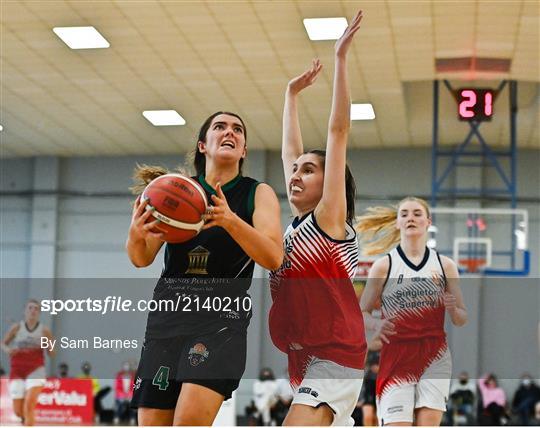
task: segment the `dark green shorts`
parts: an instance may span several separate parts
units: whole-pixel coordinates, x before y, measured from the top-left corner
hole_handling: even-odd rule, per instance
[[[132,408],[142,407],[162,409],[174,409],[183,383],[191,383],[204,386],[222,395],[227,399],[231,397],[232,393],[238,386],[245,369],[246,359],[246,331],[240,331],[234,330],[229,327],[223,327],[215,331],[202,335],[183,336],[169,339],[153,339],[145,340],[135,380],[133,399],[131,403]]]

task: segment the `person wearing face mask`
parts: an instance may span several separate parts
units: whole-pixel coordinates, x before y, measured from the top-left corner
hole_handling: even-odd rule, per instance
[[[474,410],[475,394],[476,389],[474,382],[470,380],[467,372],[464,371],[459,374],[457,381],[452,382],[450,393],[450,398],[448,404],[448,413],[450,420],[449,422],[454,425],[471,425],[474,419],[473,408]]]
[[[98,379],[92,375],[92,367],[89,361],[84,361],[81,366],[82,373],[77,376],[77,378],[82,379],[87,379],[91,381],[92,385],[93,398],[93,402],[95,418],[97,422],[101,422],[104,417],[104,409],[102,403],[102,399],[110,392],[111,388],[110,386],[106,386],[102,388]]]
[[[58,365],[58,377],[61,378],[68,378],[69,376],[69,367],[67,363],[63,362]]]
[[[129,362],[125,361],[122,365],[122,369],[117,373],[114,384],[115,400],[115,422],[128,422],[134,418],[134,413],[131,412],[130,405],[130,401],[132,397],[135,374]]]
[[[381,425],[439,425],[446,410],[451,374],[451,358],[444,329],[446,312],[455,326],[463,326],[467,321],[467,314],[459,284],[459,273],[454,261],[427,246],[428,229],[431,224],[430,206],[423,200],[415,197],[406,197],[395,207],[372,207],[358,219],[357,230],[364,245],[364,255],[374,255],[389,252],[374,263],[370,270],[366,287],[362,295],[360,306],[364,315],[366,330],[370,330],[383,341],[376,387],[378,419]],[[382,319],[376,318],[371,314],[381,304]]]
[[[536,403],[540,402],[540,389],[528,373],[525,373],[521,379],[520,385],[514,395],[512,402],[512,412],[518,416],[518,423],[521,425],[528,425],[533,414]]]

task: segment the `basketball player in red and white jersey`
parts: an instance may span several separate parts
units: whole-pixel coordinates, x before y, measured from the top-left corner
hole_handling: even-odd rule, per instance
[[[9,390],[13,401],[14,413],[23,420],[24,425],[34,425],[34,411],[38,397],[45,383],[45,365],[44,350],[41,346],[41,337],[49,338],[49,344],[53,337],[51,331],[40,322],[40,305],[38,301],[31,299],[26,304],[23,320],[13,325],[2,340],[2,348],[10,357],[10,379]],[[50,356],[55,352],[47,348]]]
[[[358,263],[358,245],[355,232],[351,225],[354,217],[354,180],[346,164],[346,150],[350,124],[350,100],[347,75],[347,54],[355,33],[359,29],[362,15],[359,11],[335,46],[335,70],[332,109],[329,123],[326,152],[318,150],[304,153],[298,117],[297,102],[298,93],[313,83],[321,69],[319,61],[315,59],[311,68],[289,82],[285,99],[282,156],[289,200],[292,210],[297,216],[286,232],[284,238],[285,259],[281,267],[272,272],[270,282],[273,301],[269,319],[271,337],[275,345],[288,355],[288,370],[295,397],[283,425],[353,425],[352,416],[362,385],[366,346],[362,315],[351,281]]]
[[[462,326],[467,322],[467,315],[458,282],[459,276],[455,263],[449,258],[441,255],[426,246],[428,228],[431,224],[430,208],[425,201],[409,196],[400,202],[397,209],[382,207],[371,207],[366,215],[360,217],[357,227],[362,239],[370,242],[364,248],[365,254],[380,254],[391,249],[389,253],[375,262],[370,271],[366,288],[361,299],[361,306],[367,330],[373,331],[383,342],[376,388],[378,417],[381,425],[439,425],[448,399],[451,374],[451,357],[448,349],[444,327],[445,311],[449,314],[453,325]],[[381,302],[382,319],[375,319],[371,313]]]

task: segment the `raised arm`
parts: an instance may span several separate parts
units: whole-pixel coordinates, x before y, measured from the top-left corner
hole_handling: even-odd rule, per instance
[[[284,253],[281,232],[280,209],[277,197],[271,187],[266,184],[262,183],[257,186],[255,193],[255,207],[253,215],[253,227],[235,214],[229,207],[220,185],[216,185],[216,195],[211,195],[214,203],[206,217],[208,221],[205,225],[205,229],[216,226],[222,226],[248,255],[257,263],[266,269],[273,270],[279,268],[282,262]]]
[[[313,84],[323,66],[318,59],[314,59],[311,68],[300,75],[294,78],[289,82],[286,90],[283,117],[282,156],[286,188],[288,197],[290,190],[288,185],[293,169],[293,165],[296,160],[303,152],[303,145],[299,120],[298,111],[298,94],[307,87]],[[295,212],[295,208],[291,205],[293,212]]]
[[[334,238],[343,239],[345,235],[345,224],[347,212],[345,185],[346,149],[350,126],[350,98],[347,69],[347,55],[354,36],[360,27],[363,11],[359,11],[342,36],[335,44],[335,67],[332,105],[328,128],[325,168],[325,174],[322,198],[315,212],[318,223],[323,230]]]

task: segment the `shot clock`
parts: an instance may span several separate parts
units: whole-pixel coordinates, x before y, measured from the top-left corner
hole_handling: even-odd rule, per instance
[[[462,88],[455,91],[455,95],[458,105],[458,117],[460,121],[490,121],[493,115],[493,107],[496,96],[496,90],[483,88]]]

